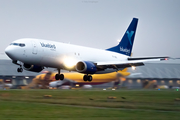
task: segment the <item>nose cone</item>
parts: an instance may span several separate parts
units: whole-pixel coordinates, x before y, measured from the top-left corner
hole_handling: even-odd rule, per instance
[[[8,54],[6,55],[12,59],[14,59],[13,56],[14,51],[13,53],[14,50],[13,47],[9,46],[5,49],[5,53]]]

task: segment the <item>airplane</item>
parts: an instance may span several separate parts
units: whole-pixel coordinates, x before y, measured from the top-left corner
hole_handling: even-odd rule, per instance
[[[32,88],[36,87],[41,88],[58,87],[64,85],[78,86],[79,87],[86,85],[96,85],[110,82],[119,80],[124,81],[126,76],[129,76],[130,74],[131,73],[127,72],[127,68],[125,68],[125,69],[110,73],[104,74],[96,74],[92,75],[94,80],[91,82],[89,82],[82,80],[83,74],[75,72],[67,73],[68,72],[62,73],[66,76],[65,77],[63,81],[59,80],[57,81],[55,78],[55,72],[51,72],[47,71],[46,73],[42,74],[36,76],[32,81],[26,88]]]
[[[168,60],[169,57],[139,57],[135,58],[131,57],[131,53],[134,41],[137,26],[138,22],[138,18],[133,18],[130,24],[121,40],[118,45],[104,50],[70,44],[40,39],[28,38],[19,39],[12,42],[5,50],[5,52],[9,58],[11,58],[13,63],[21,66],[16,70],[21,73],[24,69],[29,71],[38,72],[42,71],[46,67],[57,68],[58,72],[55,76],[55,80],[64,80],[64,74],[61,74],[61,69],[83,73],[83,81],[92,81],[92,74],[100,74],[109,73],[124,69],[124,68],[134,66],[142,66],[145,62],[154,61]]]
[[[12,84],[11,83],[7,83],[2,79],[0,79],[0,89],[2,89],[11,88],[12,86]]]

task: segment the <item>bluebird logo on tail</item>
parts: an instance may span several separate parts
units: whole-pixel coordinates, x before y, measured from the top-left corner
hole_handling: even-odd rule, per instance
[[[131,45],[132,45],[131,38],[134,33],[134,31],[128,32],[130,31],[125,32],[127,33],[127,36]]]

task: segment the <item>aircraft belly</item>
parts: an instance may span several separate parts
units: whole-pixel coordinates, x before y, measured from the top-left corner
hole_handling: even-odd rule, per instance
[[[45,56],[47,57],[43,57],[41,61],[41,65],[43,66],[55,68],[62,68],[62,66],[61,62],[59,62],[55,60],[57,58],[53,57],[51,57]]]

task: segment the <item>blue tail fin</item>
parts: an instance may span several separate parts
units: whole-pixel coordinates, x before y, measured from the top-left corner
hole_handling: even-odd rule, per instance
[[[133,18],[133,19],[125,33],[122,39],[117,46],[107,49],[106,50],[110,51],[115,52],[129,56],[131,56],[131,53],[133,45],[135,35],[137,26],[138,20],[137,18]]]

